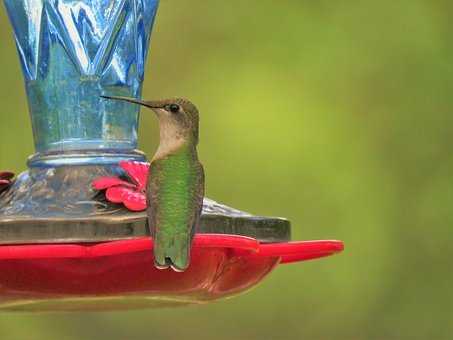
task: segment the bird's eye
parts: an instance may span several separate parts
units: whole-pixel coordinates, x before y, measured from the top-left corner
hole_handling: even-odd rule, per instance
[[[168,104],[166,108],[168,112],[169,111],[173,113],[178,113],[180,110],[180,106],[176,104],[169,104],[169,106]]]

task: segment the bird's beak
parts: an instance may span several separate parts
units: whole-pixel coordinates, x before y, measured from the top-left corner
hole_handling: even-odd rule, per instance
[[[123,101],[147,107],[154,110],[155,109],[159,109],[163,107],[161,103],[157,101],[143,101],[135,98],[116,96],[109,96],[101,95],[100,97],[107,99],[110,99]]]

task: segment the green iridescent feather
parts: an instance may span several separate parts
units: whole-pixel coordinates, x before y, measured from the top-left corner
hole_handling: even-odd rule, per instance
[[[151,233],[154,238],[154,251],[156,264],[163,266],[167,263],[171,263],[180,270],[186,269],[190,260],[190,246],[201,211],[204,192],[204,175],[202,166],[198,160],[195,148],[186,144],[177,150],[161,159],[154,160],[151,164],[148,185],[148,198],[154,204],[149,204],[148,213]]]

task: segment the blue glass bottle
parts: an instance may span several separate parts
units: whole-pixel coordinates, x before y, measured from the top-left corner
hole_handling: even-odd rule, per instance
[[[4,0],[9,17],[12,23],[25,80],[33,131],[36,153],[29,161],[29,167],[48,165],[53,166],[75,164],[105,164],[114,163],[121,159],[143,159],[143,155],[137,151],[138,107],[117,101],[110,101],[100,98],[101,94],[140,97],[149,40],[159,0]]]

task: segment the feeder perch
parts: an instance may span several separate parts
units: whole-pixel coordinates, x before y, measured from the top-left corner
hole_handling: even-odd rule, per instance
[[[37,311],[125,309],[203,303],[241,293],[257,284],[279,264],[318,258],[341,251],[344,247],[340,241],[318,241],[290,242],[290,223],[286,219],[253,216],[205,198],[201,220],[193,245],[191,265],[185,273],[155,269],[152,254],[153,242],[150,236],[145,212],[130,211],[124,205],[111,203],[91,185],[98,177],[122,177],[126,175],[119,162],[146,162],[145,155],[137,149],[138,107],[118,101],[101,100],[100,95],[140,97],[150,36],[158,5],[158,0],[35,0],[3,0],[14,32],[26,86],[36,153],[28,159],[28,169],[11,182],[12,174],[2,172],[0,198],[0,309]]]

